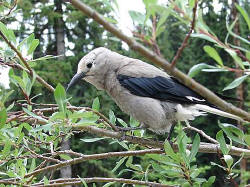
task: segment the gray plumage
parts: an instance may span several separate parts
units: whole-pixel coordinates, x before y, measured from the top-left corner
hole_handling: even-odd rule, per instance
[[[172,125],[179,121],[185,121],[192,120],[198,116],[203,115],[207,112],[238,120],[242,120],[240,117],[227,113],[209,106],[208,102],[198,94],[189,89],[176,80],[170,77],[168,74],[153,66],[140,60],[126,57],[102,47],[100,47],[90,52],[79,61],[77,73],[72,79],[68,87],[73,86],[80,78],[90,83],[100,90],[105,90],[112,98],[121,109],[121,110],[130,115],[142,123],[144,127],[149,129],[159,134],[162,134],[169,131]]]

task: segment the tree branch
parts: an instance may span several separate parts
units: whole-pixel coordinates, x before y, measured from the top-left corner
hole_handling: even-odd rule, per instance
[[[16,68],[24,70],[28,73],[32,76],[33,76],[33,71],[30,67],[26,60],[25,59],[22,55],[17,49],[4,35],[0,30],[0,35],[13,51],[15,51],[17,55],[22,62],[25,66],[27,68],[25,68],[19,64],[13,64],[13,67],[18,67]],[[49,90],[49,91],[54,92],[54,88],[50,85],[42,78],[38,75],[36,75],[36,78],[38,81],[39,82]]]
[[[217,141],[211,137],[207,135],[204,131],[201,130],[191,126],[192,125],[186,125],[188,126],[183,129],[186,130],[187,129],[192,130],[198,133],[211,142],[215,144],[218,144],[218,141]]]
[[[122,183],[126,184],[143,185],[151,187],[175,187],[172,185],[166,185],[153,182],[147,182],[143,181],[135,180],[120,178],[107,178],[97,177],[94,177],[90,178],[65,178],[53,180],[49,180],[50,184],[45,185],[44,183],[37,183],[30,186],[35,186],[39,187],[41,186],[45,187],[58,186],[73,185],[77,185],[82,184],[82,180],[86,182],[86,183],[101,182],[115,182]]]
[[[246,120],[250,122],[250,114],[247,112],[241,109],[236,107],[231,104],[226,102],[217,96],[212,92],[208,89],[198,83],[185,74],[180,71],[176,68],[171,68],[171,66],[168,62],[168,61],[161,57],[157,55],[134,40],[134,39],[127,36],[118,29],[113,25],[106,21],[104,17],[85,4],[78,0],[70,0],[70,1],[74,7],[78,9],[88,16],[92,18],[100,24],[108,31],[110,32],[120,39],[128,44],[131,48],[147,58],[151,61],[157,65],[161,66],[161,67],[172,75],[179,79],[183,83],[187,86],[195,91],[204,97],[211,103],[219,107],[223,110],[227,112],[241,117]]]
[[[93,126],[92,126],[71,125],[72,128],[76,130],[80,130],[89,132],[89,133],[101,136],[119,139],[122,139],[129,142],[147,147],[155,148],[159,148],[163,149],[164,147],[164,143],[162,142],[156,141],[149,139],[141,138],[133,136],[128,136],[123,133],[105,129],[100,128]],[[211,140],[208,135],[207,135],[201,130],[196,129],[191,127],[192,130],[194,130],[214,142],[216,144],[201,142],[198,152],[207,153],[216,153],[219,151],[221,153],[219,145],[218,145],[216,140]],[[245,154],[244,157],[249,158],[250,158],[250,150],[245,149],[236,147],[231,145],[230,150],[230,154],[232,155],[239,156],[243,153]],[[53,108],[49,108],[35,109],[31,111],[35,113],[40,112],[45,112],[54,111],[58,109],[58,107],[51,107]],[[29,115],[29,119],[25,121],[33,122],[35,121],[40,124],[45,124],[45,122],[37,119],[35,119],[30,116]],[[81,107],[69,106],[66,108],[77,110],[86,109],[85,107]],[[178,151],[178,147],[177,143],[172,145],[174,151]],[[187,147],[190,151],[192,147],[192,144],[188,144]],[[14,119],[17,120],[22,120],[23,115],[19,117]]]
[[[127,156],[135,156],[149,154],[159,154],[164,153],[164,151],[160,149],[149,149],[147,150],[132,151],[116,152],[112,152],[97,154],[88,155],[84,155],[78,158],[71,159],[71,160],[64,161],[60,163],[52,165],[39,169],[27,174],[24,176],[25,178],[36,175],[42,172],[47,171],[56,170],[56,169],[71,165],[77,164],[88,160],[95,160],[104,159],[112,157]]]
[[[163,142],[155,141],[150,139],[146,139],[132,136],[125,136],[121,133],[95,127],[96,126],[86,126],[72,125],[73,128],[89,132],[90,133],[95,134],[99,136],[104,136],[119,139],[123,138],[122,139],[126,141],[148,147],[159,148],[163,149],[164,148],[164,144]],[[219,149],[220,154],[221,152],[220,148],[218,144],[213,144],[209,143],[201,142],[198,152],[207,153],[217,153]],[[237,156],[241,156],[242,153],[244,153],[244,157],[249,158],[250,158],[250,150],[246,149],[239,148],[231,145],[229,154]],[[177,143],[172,145],[174,151],[178,152],[178,147]],[[191,150],[192,146],[192,144],[187,144],[187,149]]]
[[[187,45],[188,44],[188,40],[195,27],[196,14],[198,2],[198,0],[195,0],[195,4],[193,10],[193,18],[191,23],[191,27],[183,42],[181,46],[178,50],[174,58],[171,63],[171,66],[172,68],[175,67],[176,63],[178,59],[181,55],[182,52]]]

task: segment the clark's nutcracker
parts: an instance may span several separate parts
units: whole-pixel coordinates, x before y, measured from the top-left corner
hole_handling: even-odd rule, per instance
[[[78,64],[77,74],[73,77],[68,86],[67,90],[74,85],[81,79],[82,79],[90,83],[100,90],[105,90],[122,110],[136,119],[141,122],[142,126],[149,129],[155,133],[162,134],[170,131],[171,127],[178,121],[184,121],[188,123],[188,120],[192,120],[198,116],[205,115],[207,112],[234,119],[242,121],[240,117],[227,113],[215,108],[201,96],[184,85],[174,78],[154,66],[137,59],[126,57],[103,47],[100,47],[93,50],[83,57]]]

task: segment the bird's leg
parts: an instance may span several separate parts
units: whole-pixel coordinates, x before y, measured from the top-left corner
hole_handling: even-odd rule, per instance
[[[185,120],[186,126],[189,127],[190,127],[190,125],[189,121]]]
[[[118,127],[117,125],[117,128],[120,132],[122,135],[119,139],[119,141],[121,141],[125,140],[125,133],[128,131],[136,130],[143,129],[146,127],[142,124],[138,127]]]
[[[117,127],[118,130],[124,132],[135,130],[143,129],[145,127],[142,126],[138,126],[140,127]]]
[[[117,140],[120,141],[124,141],[125,139],[125,135],[126,137],[125,132],[126,131],[120,131],[121,135],[121,137]],[[119,129],[119,128],[118,127],[118,129]]]
[[[176,124],[176,123],[172,125],[169,132],[167,139],[168,143],[169,142],[172,148],[173,142],[171,140],[171,135],[173,132],[174,128]]]

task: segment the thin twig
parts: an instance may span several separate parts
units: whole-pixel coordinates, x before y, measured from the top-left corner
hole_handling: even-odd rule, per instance
[[[29,185],[23,185],[22,183],[10,181],[2,180],[0,180],[0,184],[13,185],[27,187],[31,186]]]
[[[28,64],[22,55],[12,43],[5,37],[1,31],[0,32],[0,36],[2,36],[4,40],[11,48],[11,49],[15,51],[19,58],[23,63],[26,67],[27,68],[25,68],[19,64],[14,63],[12,64],[9,63],[5,65],[13,66],[12,67],[20,69],[25,71],[31,75],[32,77],[33,75],[33,71]],[[53,92],[54,92],[54,88],[46,82],[43,78],[38,75],[36,75],[36,79],[46,88],[50,91]]]
[[[187,129],[189,129],[197,132],[203,136],[205,138],[211,142],[215,144],[218,144],[218,141],[217,141],[208,135],[203,131],[194,127],[190,126],[192,125],[186,125],[188,126],[184,128],[184,130]]]
[[[178,59],[181,55],[182,52],[187,45],[188,44],[188,40],[194,29],[195,28],[196,14],[198,2],[198,0],[195,0],[195,4],[193,10],[193,18],[191,23],[191,27],[183,42],[181,46],[178,50],[174,58],[171,63],[171,68],[174,68],[176,64]]]
[[[15,0],[12,6],[10,7],[6,7],[10,9],[9,10],[7,14],[1,17],[4,17],[1,19],[0,20],[4,20],[2,19],[4,18],[10,15],[10,14],[16,6],[17,4],[17,0]],[[0,3],[0,5],[1,5],[1,4]]]

